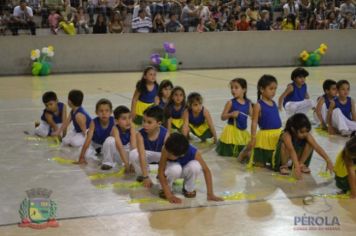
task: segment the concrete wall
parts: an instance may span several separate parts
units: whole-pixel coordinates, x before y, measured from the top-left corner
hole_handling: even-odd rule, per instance
[[[141,70],[148,64],[151,53],[156,52],[161,52],[163,42],[168,41],[175,43],[177,50],[176,56],[182,63],[181,68],[188,69],[211,68],[261,67],[294,66],[298,64],[297,58],[300,52],[305,49],[310,51],[319,47],[320,43],[325,43],[330,47],[322,61],[323,65],[356,64],[356,30],[342,30],[338,31],[310,31],[288,32],[228,32],[206,33],[147,34],[97,35],[78,35],[74,37],[66,36],[33,36],[0,37],[0,74],[4,75],[17,74],[29,74],[31,70],[30,53],[31,49],[40,48],[52,44],[55,48],[53,73],[91,72],[134,71]]]

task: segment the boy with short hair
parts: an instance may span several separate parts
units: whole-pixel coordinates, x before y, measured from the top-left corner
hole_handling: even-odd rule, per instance
[[[199,151],[194,146],[190,145],[187,139],[184,135],[177,133],[173,133],[168,138],[162,150],[161,161],[160,159],[158,174],[162,189],[160,192],[160,197],[165,198],[172,203],[181,203],[181,199],[177,198],[172,192],[172,186],[174,181],[179,178],[184,178],[183,193],[186,198],[193,198],[196,196],[195,185],[196,180],[199,174],[203,171],[207,189],[207,200],[216,201],[222,201],[223,199],[214,195],[212,183],[212,176],[210,170],[203,159]]]
[[[137,145],[137,149],[132,150],[130,153],[130,162],[133,166],[137,175],[137,181],[141,182],[143,181],[144,186],[148,188],[152,186],[152,182],[149,176],[149,164],[154,163],[159,163],[161,156],[161,151],[163,147],[165,141],[169,134],[168,135],[167,129],[162,126],[162,123],[164,118],[164,114],[163,109],[156,105],[153,105],[145,110],[143,118],[143,128],[139,130],[136,135]]]
[[[58,102],[57,96],[55,92],[51,91],[47,91],[49,92],[44,93],[42,97],[42,100],[45,106],[45,109],[44,109],[42,114],[40,123],[36,122],[35,127],[35,134],[42,137],[53,136],[60,127],[63,121],[65,120],[66,116],[66,106],[62,102]]]
[[[62,140],[62,144],[71,146],[75,147],[79,147],[83,145],[85,140],[85,136],[90,124],[91,120],[90,115],[86,112],[82,106],[84,95],[82,91],[78,90],[71,90],[68,95],[68,106],[72,109],[69,115],[59,130],[54,134],[59,135],[62,131],[66,131],[66,130],[72,120],[74,129],[70,130],[67,134]]]
[[[321,128],[326,130],[327,128],[327,115],[330,104],[335,98],[337,94],[336,81],[328,79],[323,82],[323,88],[324,94],[318,98],[316,108],[314,115],[314,119],[318,125],[319,123]]]

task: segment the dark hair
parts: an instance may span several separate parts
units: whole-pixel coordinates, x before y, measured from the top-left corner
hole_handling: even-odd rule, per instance
[[[344,149],[344,151],[346,151],[351,154],[353,154],[351,158],[352,159],[354,164],[356,164],[356,139],[355,132],[353,132],[351,137],[346,143]]]
[[[170,80],[162,80],[160,84],[159,83],[158,93],[158,97],[161,98],[162,98],[163,94],[163,92],[162,94],[164,88],[170,87],[173,88],[173,84],[172,83]]]
[[[287,120],[286,125],[284,131],[288,132],[292,135],[296,135],[296,132],[304,128],[307,128],[308,132],[311,130],[311,124],[307,116],[303,113],[296,113]]]
[[[187,104],[190,108],[191,106],[194,102],[203,103],[203,99],[201,95],[200,94],[196,92],[193,92],[189,94],[187,98]]]
[[[245,79],[241,78],[234,78],[236,79],[232,79],[230,82],[230,86],[233,83],[238,83],[241,87],[241,88],[246,90],[244,94],[243,98],[247,100],[247,81]]]
[[[95,25],[99,25],[99,17],[103,17],[103,23],[101,24],[106,25],[106,17],[102,14],[98,14],[96,20]]]
[[[282,22],[283,20],[283,18],[279,16],[279,17],[276,18],[276,22]]]
[[[153,105],[146,109],[143,114],[144,115],[148,117],[154,118],[158,122],[163,122],[164,120],[164,113],[162,108],[157,105]]]
[[[165,149],[170,153],[177,157],[179,157],[187,153],[189,149],[189,142],[186,137],[182,134],[178,133],[172,133],[167,139],[165,143]]]
[[[326,90],[330,90],[331,86],[336,85],[336,81],[329,79],[328,79],[324,81],[323,84],[323,91],[326,92]]]
[[[340,89],[341,86],[345,84],[348,84],[346,85],[350,86],[350,83],[346,80],[339,80],[336,84],[337,89]]]
[[[177,87],[174,87],[171,93],[171,95],[168,102],[166,107],[165,108],[164,112],[166,116],[166,118],[168,118],[172,115],[170,114],[171,112],[171,106],[174,105],[173,96],[177,91],[181,91],[183,93],[183,97],[184,97],[182,102],[182,106],[185,107],[186,105],[186,96],[185,92],[183,88],[179,86],[175,86]]]
[[[130,109],[127,107],[122,105],[117,107],[116,107],[113,113],[114,113],[114,115],[115,119],[121,118],[119,117],[123,114],[125,114],[130,113]]]
[[[299,67],[295,69],[294,69],[291,74],[291,80],[293,80],[297,78],[298,77],[304,77],[304,78],[308,76],[309,76],[309,75],[308,71],[303,68]]]
[[[147,80],[146,81],[145,77],[150,70],[154,70],[156,71],[155,67],[149,66],[144,69],[143,74],[141,78],[137,83],[136,86],[136,90],[137,88],[138,92],[142,93],[147,91],[147,86],[146,88]],[[155,80],[154,84],[158,86],[158,84]]]
[[[96,112],[99,108],[99,106],[104,105],[109,105],[111,111],[112,109],[112,104],[110,100],[103,98],[99,100],[96,104]]]
[[[49,92],[45,92],[42,97],[42,102],[45,104],[51,101],[57,101],[57,97],[56,93],[52,91],[47,91]]]
[[[259,80],[257,86],[257,99],[260,99],[261,97],[261,92],[260,90],[265,88],[271,84],[271,83],[275,83],[278,84],[277,80],[274,76],[265,74],[265,75],[262,76]]]
[[[68,95],[68,100],[70,100],[70,101],[73,105],[77,107],[81,106],[83,101],[84,95],[82,91],[78,90],[71,90]]]

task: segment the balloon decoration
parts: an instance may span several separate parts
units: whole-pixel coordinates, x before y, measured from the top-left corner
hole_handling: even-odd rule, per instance
[[[158,67],[161,72],[172,71],[176,71],[178,67],[177,62],[177,60],[175,56],[176,49],[174,44],[169,42],[164,42],[163,46],[165,51],[164,57],[159,57],[161,56],[157,53],[152,53],[150,59],[152,64]]]
[[[319,48],[312,52],[308,52],[305,50],[300,53],[299,57],[301,61],[304,66],[319,66],[320,64],[321,57],[325,54],[328,48],[326,44],[322,43]]]
[[[54,48],[53,46],[50,46],[42,48],[42,50],[36,49],[32,50],[31,53],[31,60],[34,61],[32,65],[32,75],[36,76],[41,75],[39,76],[44,76],[49,75],[51,71],[52,65],[50,62],[51,59],[54,55]]]

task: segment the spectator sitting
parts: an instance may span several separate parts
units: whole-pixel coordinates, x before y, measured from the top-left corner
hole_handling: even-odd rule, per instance
[[[326,25],[326,6],[324,1],[319,1],[316,6],[316,9],[314,11],[315,15],[316,15],[317,29],[325,29]]]
[[[195,7],[193,0],[187,0],[185,5],[182,10],[181,20],[185,30],[185,32],[194,31],[192,28],[195,28],[199,22],[199,13],[203,6]]]
[[[0,34],[1,34],[5,35],[6,33],[7,28],[8,30],[8,25],[11,24],[13,17],[13,15],[12,17],[10,11],[7,7],[3,9],[3,15],[0,16]]]
[[[173,13],[171,13],[169,17],[170,17],[170,21],[167,23],[166,27],[166,31],[169,32],[184,32],[184,28],[182,24],[177,20],[177,15]]]
[[[77,33],[80,35],[82,28],[87,35],[89,33],[89,29],[87,16],[86,16],[83,8],[81,7],[78,8],[78,13],[76,15],[76,20]]]
[[[296,16],[298,16],[299,8],[299,7],[298,3],[293,0],[288,0],[288,2],[284,4],[283,9],[283,16],[286,17],[290,14],[292,14]]]
[[[341,27],[341,29],[351,29],[355,28],[355,22],[353,20],[352,14],[351,12],[347,12],[345,17],[341,19],[340,23]]]
[[[161,14],[159,13],[157,13],[154,18],[153,21],[153,32],[158,33],[162,33],[166,31],[165,21]]]
[[[150,18],[151,16],[151,14],[150,7],[147,5],[146,0],[140,0],[139,3],[139,5],[136,5],[133,10],[132,20],[133,19],[139,17],[139,12],[140,10],[144,10],[145,11],[145,15]]]
[[[276,21],[272,26],[272,29],[275,30],[282,30],[282,25],[283,19],[282,17],[278,17],[277,16]]]
[[[327,18],[326,28],[329,29],[333,29],[331,30],[338,29],[340,28],[340,25],[336,18],[336,16],[335,12],[332,11],[328,13]]]
[[[203,17],[202,19],[201,17],[200,22],[197,27],[197,32],[201,33],[203,32],[207,32],[210,30],[205,26],[205,22]]]
[[[61,13],[62,18],[59,24],[59,27],[62,28],[65,33],[71,35],[75,35],[76,33],[75,25],[74,22],[76,11],[76,9],[70,6],[70,2],[69,0],[65,0],[63,6],[63,10]]]
[[[261,13],[261,20],[257,22],[256,26],[257,30],[271,30],[271,23],[269,19],[270,18],[270,14],[268,10],[263,10]]]
[[[138,17],[132,19],[132,31],[135,33],[148,33],[152,31],[152,19],[146,16],[146,12],[144,10],[140,9],[138,13]]]
[[[282,25],[282,30],[298,30],[299,28],[299,23],[296,19],[296,16],[295,15],[291,13],[292,14],[290,14],[283,20]]]
[[[249,21],[253,20],[257,22],[258,21],[261,19],[259,12],[257,3],[254,1],[252,2],[251,2],[249,7],[246,11],[246,15],[247,15]]]
[[[50,15],[48,16],[48,20],[51,32],[54,34],[57,34],[59,27],[59,22],[61,18],[60,14],[59,13],[56,9],[52,8],[51,10],[50,8]]]
[[[120,14],[117,12],[113,12],[111,16],[111,19],[108,26],[109,28],[109,32],[112,33],[122,33],[123,31],[123,22],[121,20]]]
[[[256,24],[257,26],[257,22],[255,20],[251,20],[250,23],[250,31],[256,31],[257,29]]]
[[[209,32],[213,32],[217,30],[217,24],[215,19],[211,14],[209,21],[205,23],[205,25],[207,28]]]
[[[340,12],[342,17],[346,17],[346,14],[350,12],[353,19],[355,18],[355,6],[352,2],[352,0],[345,0],[345,2],[344,3],[340,5]]]
[[[241,13],[240,15],[240,19],[236,24],[238,32],[239,31],[248,31],[250,27],[250,25],[248,21],[247,22],[247,17],[245,13]]]
[[[107,32],[106,17],[102,14],[98,14],[97,17],[95,24],[93,28],[93,34],[106,34]]]
[[[224,28],[228,31],[236,31],[237,27],[236,26],[236,21],[234,17],[230,16],[227,21]]]
[[[32,35],[36,35],[36,26],[33,20],[33,12],[31,8],[27,6],[27,4],[25,0],[20,0],[20,1],[19,5],[14,8],[13,15],[13,19],[10,24],[9,22],[9,27],[11,30],[13,35],[18,35],[18,29],[22,28],[26,29],[30,29]]]

